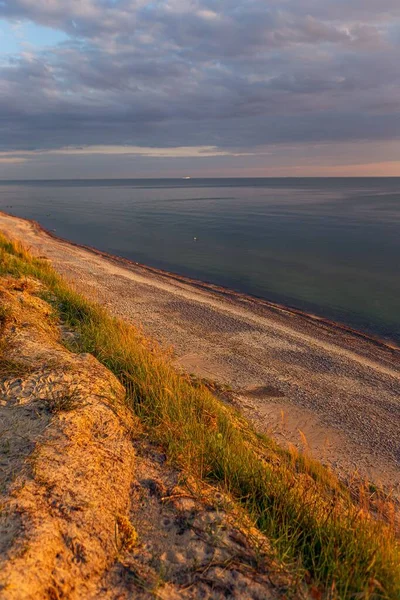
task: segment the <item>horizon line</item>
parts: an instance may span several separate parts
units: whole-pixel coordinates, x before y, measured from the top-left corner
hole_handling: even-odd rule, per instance
[[[257,180],[264,179],[400,179],[400,175],[320,175],[316,176],[306,175],[269,175],[265,176],[194,176],[189,178],[182,176],[170,176],[150,177],[146,176],[126,177],[101,177],[51,178],[28,178],[6,179],[0,178],[0,183],[54,181],[119,181],[124,180],[128,181],[133,180],[174,180],[190,182],[196,180],[219,179],[235,179],[239,180],[246,179],[253,179]]]

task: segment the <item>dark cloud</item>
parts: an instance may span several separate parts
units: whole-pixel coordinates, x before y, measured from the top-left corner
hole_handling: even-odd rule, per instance
[[[17,57],[4,57],[0,64],[0,150],[54,148],[71,145],[124,144],[151,146],[212,145],[237,150],[272,144],[322,141],[391,140],[400,139],[400,71],[399,52],[400,4],[398,0],[273,0],[267,3],[263,0],[154,0],[1,0],[0,18],[31,21],[61,30],[68,34],[68,40],[53,48],[31,48]]]

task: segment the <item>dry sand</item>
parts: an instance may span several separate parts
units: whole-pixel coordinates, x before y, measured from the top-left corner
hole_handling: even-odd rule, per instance
[[[263,301],[146,267],[66,242],[48,234],[32,222],[2,214],[0,218],[0,230],[24,242],[34,254],[48,258],[57,270],[87,296],[106,305],[111,312],[140,326],[164,345],[172,347],[178,365],[189,372],[231,386],[234,390],[232,400],[261,432],[270,432],[279,442],[303,445],[305,436],[311,455],[333,466],[340,475],[348,477],[354,472],[400,491],[400,349],[331,323]]]

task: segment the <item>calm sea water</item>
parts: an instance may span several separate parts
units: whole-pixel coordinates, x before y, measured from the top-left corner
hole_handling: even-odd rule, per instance
[[[283,179],[106,180],[84,181],[0,182],[0,209],[12,214],[36,220],[62,237],[143,263],[307,310],[393,340],[400,341],[400,178],[382,179]]]

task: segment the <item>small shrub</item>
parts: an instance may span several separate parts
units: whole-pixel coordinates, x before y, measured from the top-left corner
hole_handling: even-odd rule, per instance
[[[9,308],[3,305],[0,305],[0,329],[3,328],[9,319],[11,315],[11,312]]]
[[[128,552],[132,550],[137,546],[138,540],[138,536],[137,532],[134,527],[130,521],[127,516],[121,515],[117,515],[116,520],[116,543],[118,551],[122,551],[123,550]]]
[[[22,377],[32,372],[32,367],[23,363],[5,358],[4,356],[0,355],[0,378],[18,377]]]
[[[43,401],[46,407],[49,412],[54,414],[62,412],[66,412],[74,410],[80,406],[81,406],[81,400],[79,392],[75,390],[66,393],[60,391],[56,391],[52,393]]]

